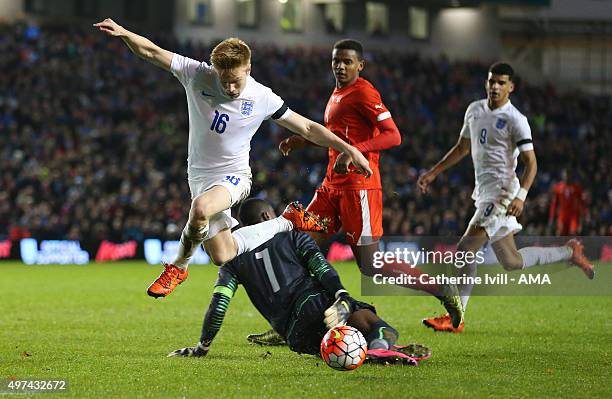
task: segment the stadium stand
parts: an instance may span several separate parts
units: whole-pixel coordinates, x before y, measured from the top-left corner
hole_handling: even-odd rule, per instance
[[[133,56],[120,41],[109,41],[97,33],[71,28],[46,28],[16,23],[0,25],[0,188],[0,240],[31,236],[41,239],[139,240],[148,236],[176,240],[188,214],[189,194],[186,182],[186,157],[188,124],[183,88],[173,77]],[[365,76],[375,84],[403,134],[403,145],[383,154],[381,164],[385,202],[384,225],[386,235],[460,235],[472,213],[473,171],[468,161],[437,180],[432,195],[422,196],[414,187],[419,173],[438,159],[456,141],[468,102],[484,97],[484,79],[488,65],[477,62],[451,62],[444,58],[429,59],[409,53],[368,52]],[[521,221],[527,235],[547,234],[550,189],[565,167],[585,189],[587,208],[580,235],[612,235],[612,176],[609,172],[612,142],[606,138],[612,129],[612,106],[610,97],[558,91],[553,82],[520,82],[512,101],[529,117],[539,162],[539,172]],[[329,63],[329,49],[287,48],[253,44],[253,75],[281,95],[293,109],[320,121],[333,84]],[[282,157],[275,147],[288,133],[271,124],[265,124],[252,142],[253,196],[266,198],[279,207],[295,198],[307,203],[326,172],[327,151],[309,148],[298,156]],[[149,35],[161,46],[196,59],[207,59],[211,44],[179,43],[174,37]]]

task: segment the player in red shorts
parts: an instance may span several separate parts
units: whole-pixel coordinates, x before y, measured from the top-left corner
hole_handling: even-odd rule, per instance
[[[556,235],[561,236],[572,235],[576,235],[579,229],[580,221],[581,216],[584,214],[583,189],[578,183],[568,181],[567,171],[563,170],[561,174],[561,181],[555,184],[552,189],[552,200],[549,213],[549,225],[553,225],[555,216],[557,216],[556,231]]]
[[[359,76],[365,65],[362,45],[354,40],[346,39],[335,43],[332,53],[332,70],[336,79],[336,86],[326,106],[323,123],[328,129],[363,153],[368,160],[373,173],[369,178],[348,169],[348,156],[329,147],[329,162],[323,183],[317,190],[307,210],[329,220],[328,233],[315,233],[310,235],[320,244],[342,228],[362,273],[369,276],[373,274],[372,260],[374,252],[378,250],[378,241],[383,234],[382,219],[382,193],[381,180],[378,166],[380,151],[397,146],[401,143],[401,135],[379,93],[370,82]],[[427,292],[439,298],[447,309],[456,316],[458,326],[463,312],[459,297],[456,292],[448,292],[448,287],[418,284],[407,287]],[[284,155],[310,144],[298,136],[292,136],[282,141],[278,148]],[[417,277],[423,273],[404,264],[387,264],[383,270],[384,275],[410,274]],[[249,341],[268,345],[275,333],[267,332],[248,336]]]
[[[346,155],[330,148],[328,165],[325,178],[308,207],[309,210],[329,219],[328,235],[318,235],[319,243],[343,228],[348,242],[352,247],[360,269],[366,267],[364,257],[370,248],[378,249],[377,241],[383,235],[382,220],[382,191],[380,174],[378,169],[379,151],[394,147],[401,143],[401,135],[379,93],[371,83],[358,75],[364,66],[361,44],[352,40],[343,40],[335,44],[332,54],[332,67],[336,80],[336,86],[327,104],[324,117],[324,123],[327,128],[346,141],[355,145],[366,157],[370,163],[373,173],[370,178],[347,170]],[[307,143],[296,135],[283,141],[279,148],[286,156],[293,150],[303,147]]]

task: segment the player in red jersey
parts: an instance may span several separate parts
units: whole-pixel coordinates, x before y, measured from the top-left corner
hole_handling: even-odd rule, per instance
[[[378,241],[383,234],[382,217],[382,189],[379,168],[380,151],[397,146],[401,143],[401,135],[378,91],[370,82],[359,76],[365,65],[362,45],[354,40],[346,39],[335,43],[332,53],[332,68],[336,81],[336,86],[326,106],[324,117],[324,126],[363,153],[368,160],[373,173],[369,178],[349,170],[348,155],[329,148],[329,162],[323,183],[317,190],[307,210],[329,220],[327,233],[310,234],[319,245],[342,228],[355,256],[358,266],[364,275],[371,276],[375,272],[372,266],[373,254],[379,249]],[[432,285],[414,284],[406,287],[427,292],[439,298],[450,313],[456,315],[456,324],[460,323],[463,313],[459,296],[454,292],[449,292],[448,288]],[[386,264],[382,272],[389,277],[407,273],[417,278],[424,273],[405,264]],[[299,136],[291,136],[280,143],[279,148],[284,155],[310,144]],[[270,332],[249,336],[249,341],[261,343],[263,337],[273,339]]]
[[[584,212],[585,208],[583,198],[583,190],[579,183],[569,181],[567,171],[563,170],[561,176],[561,181],[555,184],[552,189],[552,200],[549,213],[549,225],[552,226],[554,222],[555,216],[557,216],[556,231],[556,235],[560,236],[571,235],[575,235],[579,232],[580,219]]]
[[[336,80],[336,86],[327,104],[324,117],[324,123],[327,128],[345,141],[352,143],[364,154],[370,163],[373,173],[369,178],[356,173],[346,173],[348,166],[346,155],[330,148],[328,165],[325,178],[308,207],[309,210],[331,220],[328,230],[331,235],[343,228],[348,242],[352,247],[358,263],[362,269],[366,266],[362,258],[370,252],[364,250],[371,247],[377,249],[377,241],[383,235],[382,220],[382,188],[378,164],[380,155],[379,151],[394,147],[401,143],[401,135],[379,93],[370,82],[359,76],[364,66],[362,45],[352,40],[344,40],[335,44],[332,54],[332,67]],[[293,150],[303,147],[307,142],[296,135],[283,141],[279,147],[286,156]],[[317,235],[321,242],[329,236]]]

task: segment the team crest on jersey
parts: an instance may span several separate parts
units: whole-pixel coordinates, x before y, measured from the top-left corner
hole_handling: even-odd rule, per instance
[[[501,129],[503,129],[506,125],[506,120],[501,119],[497,119],[496,126],[496,128]]]
[[[245,116],[248,116],[252,114],[254,107],[254,101],[252,100],[243,100],[241,106],[241,114]]]

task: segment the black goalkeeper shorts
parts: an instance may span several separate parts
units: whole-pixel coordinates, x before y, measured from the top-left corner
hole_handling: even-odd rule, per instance
[[[320,291],[310,291],[302,295],[295,303],[288,325],[286,339],[290,349],[295,352],[316,355],[320,353],[320,348],[321,340],[328,330],[324,323],[324,312],[336,301],[333,297],[325,291]],[[376,313],[374,306],[360,301],[355,301],[355,311],[363,309],[368,309]]]

